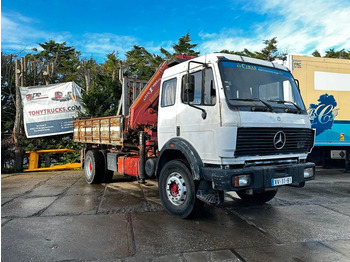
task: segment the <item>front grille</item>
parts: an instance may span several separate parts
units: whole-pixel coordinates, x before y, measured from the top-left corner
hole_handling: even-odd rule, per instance
[[[311,149],[313,145],[314,139],[314,132],[312,129],[300,128],[238,128],[237,139],[237,144],[235,154],[236,157],[241,156],[268,155],[286,154],[293,153],[308,153]],[[276,134],[281,131],[285,134],[285,144],[281,149],[277,149],[274,144]],[[281,144],[276,147],[281,147]]]

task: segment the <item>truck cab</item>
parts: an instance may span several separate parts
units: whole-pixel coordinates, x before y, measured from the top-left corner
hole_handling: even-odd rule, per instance
[[[314,144],[314,131],[310,126],[310,122],[296,83],[290,72],[286,67],[267,61],[227,54],[211,54],[173,66],[164,72],[161,84],[158,117],[158,147],[160,151],[158,171],[161,197],[165,206],[169,206],[171,213],[188,197],[188,187],[183,186],[185,181],[182,174],[176,171],[162,174],[162,170],[167,169],[166,164],[173,158],[176,162],[172,170],[188,168],[196,185],[196,198],[210,202],[220,202],[221,194],[224,190],[235,191],[244,200],[253,200],[259,202],[266,202],[274,197],[279,186],[286,185],[302,187],[306,181],[314,178],[314,164],[305,161]]]

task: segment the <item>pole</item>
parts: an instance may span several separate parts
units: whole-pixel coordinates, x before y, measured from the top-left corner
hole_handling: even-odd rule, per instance
[[[119,80],[122,85],[122,92],[118,107],[117,114],[117,115],[121,115],[120,114],[122,108],[123,102],[123,69],[122,64],[119,60],[119,67],[120,65],[119,74]]]
[[[24,84],[24,73],[25,75],[24,68],[25,68],[23,64],[26,61],[23,59],[21,59],[22,62],[20,66],[21,70],[18,70],[18,60],[15,61],[15,71],[16,87],[15,85],[16,93],[16,108],[15,121],[13,131],[13,136],[15,151],[15,156],[14,171],[17,172],[22,172],[23,170],[23,164],[24,152],[21,144],[20,137],[22,129],[21,126],[23,116],[22,111],[22,107],[20,91],[19,83]]]
[[[122,91],[122,112],[124,116],[127,116],[129,114],[128,101],[128,91],[127,80],[124,76],[123,80]]]

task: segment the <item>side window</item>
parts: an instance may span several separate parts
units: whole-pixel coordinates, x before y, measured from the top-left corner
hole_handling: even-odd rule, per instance
[[[194,77],[194,97],[193,104],[197,105],[201,104],[202,92],[202,72],[200,71],[192,74]]]
[[[293,89],[289,81],[287,80],[285,81],[283,81],[283,100],[288,101],[295,101],[293,97]]]
[[[162,107],[171,106],[175,104],[176,90],[176,86],[177,80],[175,77],[174,79],[168,80],[163,83],[162,90],[161,105]]]
[[[191,74],[189,75],[192,77],[191,81],[194,81],[194,94],[190,98],[190,103],[194,105],[215,105],[216,101],[216,94],[212,69],[208,68]],[[187,104],[187,98],[185,92],[185,87],[187,78],[185,74],[182,79],[182,102]]]

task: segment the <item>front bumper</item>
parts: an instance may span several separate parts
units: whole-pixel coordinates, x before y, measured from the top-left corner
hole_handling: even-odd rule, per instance
[[[272,179],[275,179],[288,177],[292,177],[292,183],[287,185],[299,187],[303,186],[305,181],[313,180],[315,176],[315,163],[310,163],[288,164],[281,165],[261,166],[247,167],[236,169],[226,169],[207,167],[203,167],[201,171],[204,179],[213,183],[213,189],[231,191],[237,191],[247,189],[253,189],[255,190],[271,188],[276,188],[272,184]],[[241,175],[249,175],[251,179],[249,185],[242,187],[235,187],[234,183],[235,177]],[[304,179],[304,170],[307,168],[312,168],[314,174],[310,178]]]

